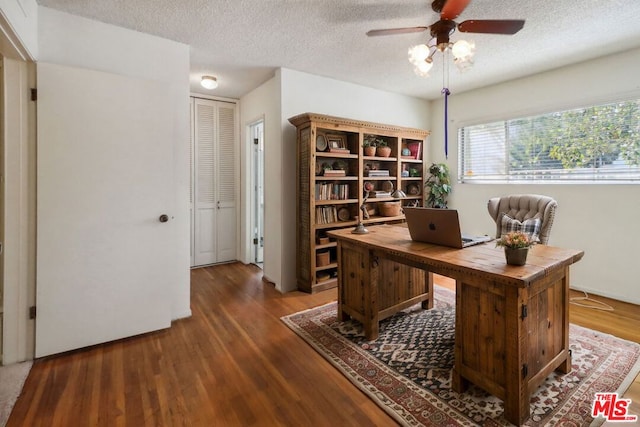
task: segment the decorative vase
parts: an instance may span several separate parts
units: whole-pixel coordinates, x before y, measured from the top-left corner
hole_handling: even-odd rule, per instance
[[[376,147],[374,146],[366,146],[368,147],[364,147],[364,155],[367,156],[375,156],[376,152]]]
[[[506,248],[505,246],[504,252],[505,250],[506,263],[509,265],[521,266],[526,264],[527,257],[529,248]]]
[[[380,157],[389,157],[392,151],[390,147],[386,146],[378,146],[376,150],[376,155]]]

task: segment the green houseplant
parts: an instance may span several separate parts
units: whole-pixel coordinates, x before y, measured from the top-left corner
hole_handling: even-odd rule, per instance
[[[434,163],[428,168],[429,175],[425,183],[427,197],[426,201],[427,207],[438,208],[447,208],[447,196],[451,193],[452,189],[450,182],[450,178],[448,166],[443,163]]]
[[[376,155],[380,157],[389,157],[391,153],[392,149],[388,145],[388,143],[384,140],[380,139],[377,143],[376,148]]]
[[[391,151],[392,150],[388,147],[388,143],[382,138],[376,135],[370,134],[365,134],[363,141],[363,146],[365,149],[365,156],[376,156],[388,157]],[[384,152],[387,155],[380,154]]]
[[[364,155],[367,156],[375,156],[376,148],[376,146],[378,142],[378,138],[374,135],[365,135],[364,138],[362,146],[363,146],[364,150]]]

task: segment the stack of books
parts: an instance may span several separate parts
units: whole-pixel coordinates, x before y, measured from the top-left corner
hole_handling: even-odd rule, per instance
[[[346,172],[343,170],[339,170],[325,169],[323,172],[323,176],[328,177],[342,177],[346,176]]]
[[[341,148],[333,147],[329,149],[329,152],[333,153],[350,154],[350,150],[346,148]]]
[[[382,191],[372,191],[369,193],[371,198],[386,198],[391,197],[391,193],[390,192]]]
[[[371,170],[365,171],[366,176],[371,177],[386,177],[390,176],[389,174],[389,170],[379,169],[381,170]]]

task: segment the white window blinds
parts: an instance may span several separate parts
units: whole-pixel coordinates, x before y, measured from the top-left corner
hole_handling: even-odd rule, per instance
[[[458,132],[459,164],[459,182],[485,181],[490,182],[565,182],[569,181],[592,182],[623,181],[640,182],[640,100],[631,100],[503,121],[460,128]]]

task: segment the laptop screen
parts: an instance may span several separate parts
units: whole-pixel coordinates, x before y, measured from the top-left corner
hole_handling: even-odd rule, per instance
[[[404,211],[407,223],[412,240],[422,242],[457,248],[462,248],[462,237],[460,229],[458,211],[453,209],[443,209],[416,207],[405,207]]]

